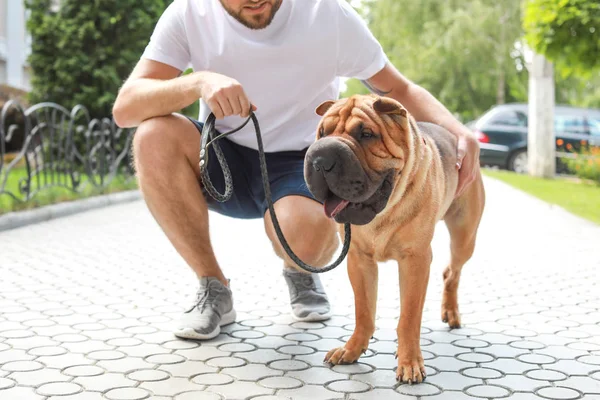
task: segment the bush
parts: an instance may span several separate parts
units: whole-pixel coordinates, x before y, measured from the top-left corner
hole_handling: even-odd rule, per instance
[[[27,27],[32,37],[32,51],[29,60],[33,73],[30,99],[31,103],[49,101],[57,103],[69,109],[78,104],[84,105],[90,112],[92,118],[101,118],[111,115],[112,106],[121,85],[131,72],[147,44],[156,23],[166,7],[173,0],[105,0],[99,1],[61,0],[58,8],[52,6],[53,0],[25,0],[25,6],[30,12]]]
[[[565,162],[570,171],[581,179],[586,179],[591,180],[600,185],[600,147],[589,147],[580,150],[573,155],[573,158],[566,159]]]

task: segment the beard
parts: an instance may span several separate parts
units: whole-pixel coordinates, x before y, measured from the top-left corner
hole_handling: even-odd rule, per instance
[[[252,15],[249,16],[243,15],[244,7],[237,11],[229,7],[223,0],[219,0],[221,4],[226,11],[230,15],[239,22],[246,27],[250,29],[257,30],[263,29],[267,27],[272,21],[276,13],[281,6],[282,0],[277,0],[272,3],[268,14]]]

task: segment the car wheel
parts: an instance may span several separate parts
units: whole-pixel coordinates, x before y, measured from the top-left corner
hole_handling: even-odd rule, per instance
[[[517,173],[524,174],[528,173],[528,156],[526,150],[522,149],[523,150],[518,150],[514,152],[509,161],[508,165],[508,169]]]

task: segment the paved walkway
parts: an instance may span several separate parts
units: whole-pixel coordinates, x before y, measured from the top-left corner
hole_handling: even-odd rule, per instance
[[[236,221],[213,214],[214,246],[233,287],[239,319],[215,340],[202,343],[178,340],[169,332],[172,323],[195,294],[194,277],[170,246],[141,201],[96,210],[0,234],[0,400],[72,399],[89,400],[112,399],[209,400],[230,399],[291,400],[368,399],[444,399],[505,398],[520,400],[540,398],[600,400],[600,228],[487,178],[488,204],[474,258],[464,269],[459,295],[464,328],[451,331],[440,321],[441,272],[448,258],[448,235],[441,223],[434,239],[434,257],[421,341],[428,372],[426,384],[397,386],[394,373],[395,329],[399,312],[397,269],[393,263],[381,264],[377,330],[370,349],[357,365],[329,367],[321,363],[327,350],[344,342],[353,330],[353,298],[344,265],[322,277],[333,304],[335,317],[325,323],[294,323],[289,314],[287,293],[278,260],[272,254],[260,221]]]

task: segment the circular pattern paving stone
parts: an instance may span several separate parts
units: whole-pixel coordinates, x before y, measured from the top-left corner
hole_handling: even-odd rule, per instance
[[[14,380],[6,378],[0,378],[0,390],[3,390],[8,389],[15,386],[16,384],[16,382]]]
[[[526,353],[527,354],[522,354],[516,357],[518,360],[526,363],[533,364],[550,364],[556,362],[556,358],[546,355],[542,354],[538,354]]]
[[[230,335],[235,338],[242,339],[254,339],[261,338],[266,336],[266,334],[262,332],[253,330],[239,330],[231,333]]]
[[[105,397],[110,400],[142,400],[150,398],[151,394],[147,391],[143,389],[139,388],[117,388],[109,391],[105,393]]]
[[[249,343],[227,343],[222,345],[218,346],[218,350],[225,352],[237,353],[238,352],[248,352],[256,350],[258,348],[254,345]]]
[[[273,362],[268,365],[269,368],[281,371],[296,371],[305,370],[311,367],[309,364],[303,361],[299,360],[278,360]]]
[[[74,383],[64,382],[56,382],[54,383],[49,383],[41,385],[36,391],[36,393],[46,396],[63,396],[72,395],[83,391],[83,387],[79,385]]]
[[[181,363],[186,361],[186,357],[176,354],[154,354],[156,355],[151,355],[145,358],[145,361],[155,364],[176,364]]]
[[[6,363],[2,366],[2,370],[9,372],[28,372],[40,370],[44,368],[44,366],[42,363],[35,361],[15,361]]]
[[[468,368],[460,372],[464,375],[468,377],[480,379],[497,379],[503,376],[502,372],[494,369],[482,367],[475,367],[471,368]]]
[[[495,360],[495,357],[489,354],[483,353],[474,352],[471,352],[467,353],[462,353],[457,355],[456,358],[462,361],[469,362],[482,363],[486,363],[491,362]]]
[[[539,369],[535,370],[526,371],[524,375],[531,379],[543,381],[558,381],[563,380],[569,378],[566,374],[560,371],[545,369]]]
[[[159,370],[147,369],[143,369],[145,370],[140,370],[129,373],[127,376],[129,379],[138,381],[143,382],[153,382],[165,380],[170,377],[169,373]]]
[[[38,347],[30,349],[27,353],[34,356],[56,356],[65,354],[68,352],[65,348],[58,346],[41,346],[43,347]]]
[[[352,380],[340,380],[334,381],[326,385],[326,388],[333,391],[343,393],[357,393],[366,392],[370,390],[371,386],[366,383]]]
[[[234,382],[234,378],[229,375],[221,373],[207,373],[201,374],[196,376],[192,378],[192,382],[201,385],[225,385]]]
[[[535,392],[538,396],[549,399],[556,400],[572,400],[579,399],[581,395],[579,392],[573,389],[564,387],[557,386],[555,387],[544,387],[539,389]]]
[[[495,385],[477,385],[466,388],[465,393],[472,396],[476,397],[489,398],[501,398],[510,396],[510,391],[503,387]]]
[[[316,350],[310,347],[299,345],[286,345],[277,349],[278,352],[283,354],[294,355],[306,355],[311,354],[316,352]]]
[[[179,394],[173,398],[176,400],[223,400],[224,398],[220,395],[216,393],[207,392],[203,391],[194,391],[192,392],[187,392]]]
[[[69,376],[78,377],[89,377],[103,375],[106,371],[102,368],[98,366],[90,365],[82,365],[80,366],[72,366],[67,368],[62,371],[62,374]]]
[[[231,368],[238,367],[242,366],[246,364],[246,360],[236,357],[217,357],[215,358],[209,359],[206,363],[208,366],[220,368]]]
[[[424,382],[419,384],[414,385],[406,384],[402,384],[395,389],[399,393],[407,395],[418,396],[429,396],[436,395],[442,393],[442,390],[436,386],[429,383]]]
[[[280,389],[294,389],[303,386],[303,382],[295,378],[287,377],[269,377],[258,381],[257,383],[262,386],[268,388],[277,390]]]

